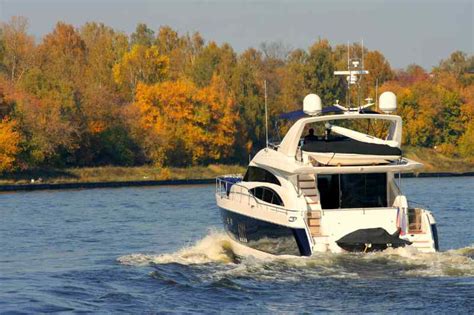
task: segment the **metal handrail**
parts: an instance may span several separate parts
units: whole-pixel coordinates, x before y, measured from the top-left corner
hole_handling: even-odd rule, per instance
[[[230,199],[231,194],[239,195],[241,196],[248,197],[249,203],[251,199],[259,206],[278,212],[287,214],[290,213],[296,213],[304,211],[290,209],[276,205],[271,204],[261,201],[252,194],[248,188],[236,182],[229,181],[220,177],[216,177],[216,193],[219,197],[223,198]],[[240,191],[230,191],[230,186],[228,191],[227,185],[235,186],[240,188]],[[230,177],[239,178],[234,175],[223,176],[226,177]]]

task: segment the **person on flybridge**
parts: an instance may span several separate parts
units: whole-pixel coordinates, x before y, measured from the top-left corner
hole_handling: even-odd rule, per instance
[[[311,127],[308,131],[308,136],[307,134],[304,138],[304,142],[305,144],[313,141],[317,141],[318,139],[318,137],[314,135],[314,129],[312,128]]]

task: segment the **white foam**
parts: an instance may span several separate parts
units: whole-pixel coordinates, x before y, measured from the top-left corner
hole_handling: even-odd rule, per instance
[[[126,265],[143,266],[154,264],[164,264],[177,263],[185,265],[190,265],[216,263],[228,265],[232,268],[214,269],[214,276],[249,276],[261,279],[268,279],[297,280],[302,274],[306,277],[332,277],[355,278],[369,276],[389,276],[395,274],[406,276],[422,277],[463,276],[474,276],[474,262],[472,258],[474,254],[474,244],[464,248],[435,253],[422,253],[411,247],[392,249],[381,252],[364,254],[344,253],[340,254],[324,253],[317,253],[311,257],[294,257],[270,256],[263,259],[259,259],[252,256],[243,257],[239,264],[235,264],[235,257],[229,237],[224,232],[211,231],[208,235],[191,246],[183,248],[173,253],[155,255],[137,254],[126,255],[118,258],[119,262]]]
[[[191,246],[183,248],[174,253],[169,253],[156,255],[134,254],[123,256],[118,258],[118,262],[127,265],[132,265],[141,266],[153,264],[162,264],[177,263],[185,265],[210,263],[212,262],[229,263],[233,262],[234,258],[227,235],[221,232],[211,231],[208,235]]]

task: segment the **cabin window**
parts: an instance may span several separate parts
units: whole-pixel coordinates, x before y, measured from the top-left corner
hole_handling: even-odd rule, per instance
[[[321,205],[323,209],[352,208],[387,207],[387,178],[386,173],[369,173],[367,174],[345,174],[323,175],[318,175],[318,187],[320,194]]]
[[[273,189],[266,187],[256,187],[249,190],[252,195],[261,200],[265,202],[281,206],[284,206],[283,202],[280,196]]]
[[[281,186],[280,182],[279,181],[276,177],[275,175],[264,169],[258,167],[250,166],[249,166],[245,175],[243,179],[243,181],[250,182],[254,181],[259,182],[265,182],[275,184]]]

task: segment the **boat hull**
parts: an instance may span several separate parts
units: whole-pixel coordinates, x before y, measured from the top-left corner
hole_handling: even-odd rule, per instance
[[[245,246],[254,250],[274,255],[311,256],[311,247],[305,229],[294,228],[277,224],[251,217],[222,208],[220,208],[221,215],[225,230],[232,240],[243,246]]]

